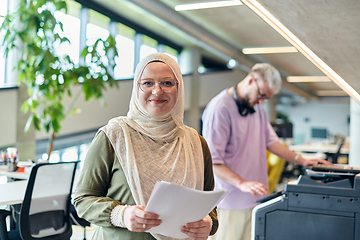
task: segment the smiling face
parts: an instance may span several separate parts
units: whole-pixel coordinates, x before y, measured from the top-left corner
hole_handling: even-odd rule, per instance
[[[144,69],[142,74],[139,79],[138,83],[146,80],[155,81],[156,83],[153,89],[151,89],[148,91],[144,91],[140,88],[138,84],[138,96],[139,102],[141,106],[145,111],[151,115],[156,117],[163,116],[171,111],[171,110],[175,105],[177,100],[178,90],[178,83],[172,91],[168,92],[164,92],[160,87],[159,83],[165,79],[174,79],[176,80],[175,76],[169,66],[164,63],[160,62],[150,62]]]

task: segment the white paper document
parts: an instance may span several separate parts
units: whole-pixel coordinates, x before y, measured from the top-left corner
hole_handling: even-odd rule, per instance
[[[162,221],[161,225],[152,228],[147,232],[156,233],[175,238],[187,238],[188,236],[180,231],[181,229],[186,223],[198,221],[202,219],[227,195],[228,191],[224,190],[212,191],[201,191],[192,189],[172,183],[162,181],[156,183],[147,205],[144,211],[155,213],[159,215],[159,217]]]

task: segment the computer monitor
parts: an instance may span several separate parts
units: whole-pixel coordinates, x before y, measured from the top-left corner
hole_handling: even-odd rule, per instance
[[[327,139],[328,136],[327,129],[323,128],[312,128],[311,130],[311,134],[312,138],[316,138]]]

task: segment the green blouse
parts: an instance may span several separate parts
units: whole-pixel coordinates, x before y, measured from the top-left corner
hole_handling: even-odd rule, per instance
[[[149,233],[141,232],[132,232],[125,228],[116,227],[111,224],[110,215],[113,208],[119,204],[136,205],[127,182],[123,171],[112,146],[104,131],[100,131],[95,137],[87,154],[83,167],[79,181],[76,188],[74,203],[79,216],[85,219],[93,224],[98,226],[93,236],[93,239],[100,240],[116,239],[127,240],[154,240],[153,236]],[[209,191],[213,190],[214,184],[211,155],[205,140],[199,135],[202,144],[204,159],[204,191]],[[217,230],[218,226],[218,222],[215,208],[209,214],[213,222],[211,233],[212,236]]]

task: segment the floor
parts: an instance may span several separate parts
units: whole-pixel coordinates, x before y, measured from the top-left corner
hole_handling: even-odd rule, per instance
[[[83,240],[84,238],[84,230],[83,228],[79,226],[73,225],[72,228],[73,232],[71,237],[70,240]],[[96,227],[94,226],[89,226],[91,227],[86,227],[86,240],[91,240],[91,239]],[[9,217],[5,219],[7,220],[6,226],[9,226]]]
[[[73,229],[73,233],[70,239],[71,240],[83,240],[84,238],[84,229],[82,227],[78,226],[73,226],[72,229]],[[91,239],[96,227],[94,226],[89,226],[91,227],[86,227],[86,240],[91,240]]]

